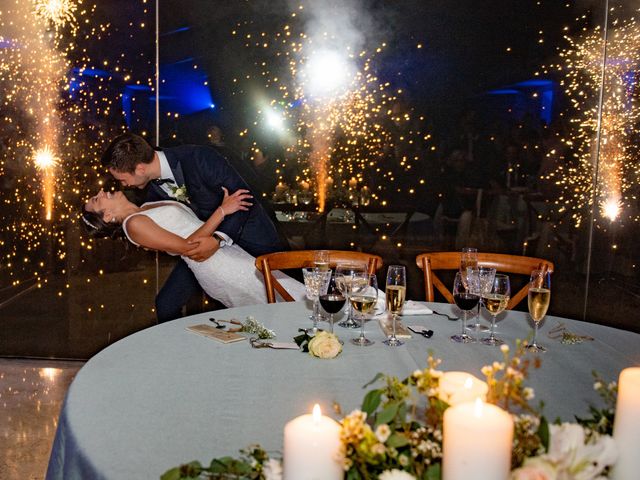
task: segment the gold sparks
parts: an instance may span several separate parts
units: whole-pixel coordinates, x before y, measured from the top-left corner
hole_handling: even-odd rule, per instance
[[[558,161],[556,172],[550,177],[561,189],[561,194],[555,204],[559,212],[569,211],[576,225],[580,225],[592,207],[599,208],[600,215],[612,221],[620,217],[626,209],[629,213],[627,218],[636,221],[640,220],[633,212],[635,191],[640,181],[640,163],[638,159],[637,135],[640,116],[638,105],[640,94],[638,87],[636,70],[640,60],[640,26],[635,19],[624,20],[613,20],[609,31],[604,79],[602,73],[603,34],[599,27],[575,37],[565,36],[569,46],[560,53],[563,63],[549,66],[546,71],[566,72],[562,84],[571,103],[570,124],[570,134],[561,139],[564,144],[564,161]],[[598,109],[598,100],[601,84],[604,88],[602,106]]]
[[[37,167],[42,170],[48,169],[53,167],[56,165],[57,161],[52,150],[51,150],[49,146],[46,146],[42,149],[37,151],[34,156],[34,162]]]
[[[57,29],[64,27],[66,25],[76,25],[75,13],[78,7],[72,0],[35,0],[35,13],[49,22]]]

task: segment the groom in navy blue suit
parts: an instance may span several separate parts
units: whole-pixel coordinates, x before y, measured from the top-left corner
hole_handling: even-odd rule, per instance
[[[242,178],[216,150],[208,146],[187,145],[164,149],[154,149],[140,136],[130,133],[126,133],[117,137],[109,144],[102,157],[102,163],[123,187],[145,188],[149,185],[147,201],[153,201],[174,199],[186,203],[202,221],[206,221],[221,204],[224,196],[223,186],[231,193],[241,188],[250,189]],[[221,248],[235,242],[250,254],[256,256],[284,249],[275,226],[259,203],[255,202],[247,211],[239,211],[225,218],[212,237],[192,238],[194,248],[185,254],[195,261],[204,261]],[[158,323],[182,317],[182,308],[193,294],[202,291],[195,277],[184,261],[180,259],[156,297],[156,311]]]

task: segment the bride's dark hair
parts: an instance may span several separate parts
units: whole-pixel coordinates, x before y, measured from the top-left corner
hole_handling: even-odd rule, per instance
[[[124,237],[123,236],[122,224],[118,223],[105,222],[101,213],[87,211],[85,206],[83,205],[80,214],[80,222],[87,234],[95,238],[107,238],[116,239]]]

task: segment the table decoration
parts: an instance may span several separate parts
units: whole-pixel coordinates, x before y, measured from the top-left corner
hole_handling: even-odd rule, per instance
[[[323,359],[332,359],[339,355],[342,351],[342,344],[335,334],[324,331],[318,331],[314,336],[310,336],[307,330],[303,329],[301,335],[294,337],[295,342],[304,353],[308,352],[311,356]]]
[[[284,430],[284,477],[289,479],[304,480],[340,480],[343,476],[342,466],[338,456],[340,445],[340,425],[334,420],[322,414],[319,406],[317,403],[313,408],[313,413],[300,416],[287,423]]]
[[[277,337],[274,331],[266,328],[262,323],[257,320],[252,316],[247,316],[244,323],[236,319],[226,320],[218,320],[218,322],[224,322],[239,326],[228,330],[230,332],[241,332],[245,333],[256,334],[259,339],[271,339]]]
[[[533,406],[534,392],[525,382],[530,370],[539,367],[541,363],[539,356],[526,353],[526,343],[518,340],[513,353],[506,344],[501,346],[502,361],[496,361],[481,370],[486,379],[486,403],[480,401],[483,414],[475,415],[473,403],[465,402],[452,406],[444,400],[452,375],[439,369],[441,361],[429,353],[426,369],[415,371],[403,379],[380,373],[364,387],[371,388],[364,397],[361,407],[344,416],[340,422],[338,458],[343,469],[339,478],[350,480],[382,479],[387,480],[455,480],[459,478],[483,478],[519,480],[598,480],[612,477],[610,470],[617,458],[617,447],[612,437],[613,419],[617,397],[617,382],[606,383],[597,376],[594,388],[605,404],[604,408],[591,408],[587,416],[576,419],[576,423],[549,424],[541,413],[542,405]],[[258,452],[233,461],[228,457],[213,460],[210,467],[202,467],[197,461],[167,470],[161,480],[177,480],[189,478],[279,480],[283,478],[278,459],[271,458],[258,447],[251,447],[250,452]],[[475,465],[475,471],[460,477],[459,468],[463,460]],[[238,473],[238,465],[251,466],[250,471]],[[464,447],[461,435],[473,441]],[[300,478],[284,474],[286,480]],[[229,468],[220,474],[221,465]],[[500,464],[497,474],[491,469]],[[621,476],[615,480],[636,478]],[[495,433],[487,433],[484,428],[491,429]]]
[[[623,369],[619,377],[619,387],[616,408],[616,416],[614,426],[613,435],[619,448],[620,458],[613,471],[613,478],[617,480],[625,480],[629,478],[640,476],[640,367]]]

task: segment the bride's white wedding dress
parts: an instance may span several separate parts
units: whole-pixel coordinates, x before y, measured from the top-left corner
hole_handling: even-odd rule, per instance
[[[234,243],[219,249],[215,254],[205,261],[197,262],[186,257],[182,257],[193,272],[200,285],[207,294],[229,307],[258,304],[267,302],[263,277],[255,266],[255,258]],[[129,237],[126,227],[127,221],[135,215],[146,215],[162,228],[181,237],[186,238],[198,229],[203,223],[186,205],[173,201],[146,202],[142,207],[152,207],[127,217],[124,221],[122,227],[130,242],[139,245]],[[281,272],[273,271],[274,276],[291,295],[295,300],[301,300],[305,298],[305,288],[303,284]]]

